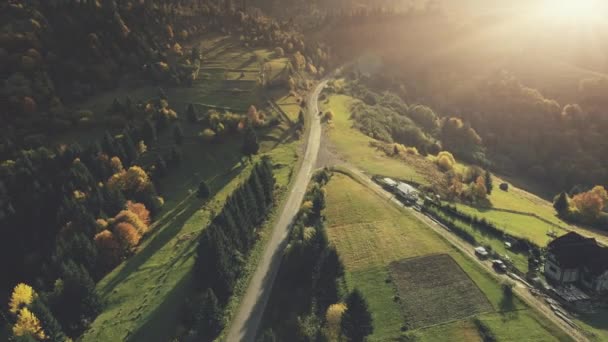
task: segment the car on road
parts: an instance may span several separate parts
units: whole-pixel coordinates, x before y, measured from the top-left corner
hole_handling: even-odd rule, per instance
[[[475,253],[480,259],[484,259],[488,257],[489,254],[485,248],[481,246],[479,246],[475,248]]]
[[[492,266],[496,271],[500,273],[504,273],[507,271],[507,267],[503,261],[498,259],[494,259],[496,260],[492,260]]]

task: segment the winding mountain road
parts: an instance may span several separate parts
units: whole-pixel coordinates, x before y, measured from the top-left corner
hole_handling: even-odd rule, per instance
[[[321,126],[318,105],[318,97],[328,81],[321,81],[307,98],[307,115],[309,119],[309,127],[306,134],[306,149],[294,182],[292,184],[287,200],[282,208],[270,239],[264,251],[263,255],[251,280],[226,336],[226,341],[231,342],[243,341],[247,342],[254,341],[267,302],[282,259],[282,252],[287,241],[290,226],[301,205],[310,179],[313,173],[319,150],[321,138]]]

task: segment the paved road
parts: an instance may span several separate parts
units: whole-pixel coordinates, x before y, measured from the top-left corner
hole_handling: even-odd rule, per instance
[[[444,228],[427,216],[408,207],[405,207],[401,202],[396,199],[392,193],[388,192],[355,167],[348,165],[342,166],[349,171],[352,175],[364,183],[371,189],[379,195],[399,206],[410,210],[417,218],[443,237],[450,243],[473,261],[479,264],[498,280],[507,280],[513,282],[515,281],[505,274],[497,274],[493,269],[489,261],[483,261],[476,257],[473,247],[468,243]],[[555,314],[547,303],[541,298],[532,295],[526,286],[517,281],[514,290],[521,299],[548,319],[561,328],[577,342],[589,341],[589,339],[579,330],[571,326]]]
[[[284,205],[267,246],[238,309],[227,334],[226,341],[231,342],[243,341],[248,342],[254,340],[277,273],[279,268],[283,250],[286,243],[290,226],[295,215],[299,209],[314,169],[319,149],[321,137],[321,128],[318,105],[318,97],[326,83],[325,81],[319,84],[309,96],[307,100],[307,113],[310,123],[307,132],[305,154],[287,199]]]

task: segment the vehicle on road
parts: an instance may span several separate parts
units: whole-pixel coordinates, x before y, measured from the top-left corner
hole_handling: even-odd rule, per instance
[[[492,260],[492,266],[496,271],[500,273],[504,273],[507,271],[507,267],[503,261],[498,259],[494,259],[496,260]]]

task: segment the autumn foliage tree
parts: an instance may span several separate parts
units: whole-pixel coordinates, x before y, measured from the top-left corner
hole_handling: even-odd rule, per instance
[[[18,283],[15,287],[12,293],[9,304],[9,309],[11,313],[16,314],[24,307],[32,303],[37,296],[36,293],[32,287],[24,283]]]
[[[125,222],[119,222],[114,229],[118,240],[121,244],[122,248],[125,252],[128,252],[138,245],[141,238],[141,236],[137,230],[132,224]]]
[[[456,161],[453,155],[449,152],[445,151],[441,151],[437,156],[436,163],[442,171],[449,171],[453,169],[456,163]]]
[[[136,214],[143,223],[147,226],[149,226],[151,222],[150,211],[146,209],[145,205],[138,203],[130,201],[128,201],[127,204],[127,210],[128,210]]]
[[[110,269],[116,265],[120,260],[122,256],[121,246],[118,240],[110,230],[105,230],[97,234],[96,234],[94,238],[95,244],[100,254],[100,258],[99,261],[101,264],[102,269]]]
[[[346,305],[342,303],[339,303],[329,306],[326,313],[326,318],[328,330],[328,334],[331,341],[337,341],[341,333],[341,328],[340,330],[341,325],[342,317],[346,309]]]
[[[27,308],[21,308],[18,314],[17,320],[12,329],[14,335],[19,337],[24,336],[29,336],[37,340],[42,340],[46,339],[46,335],[42,327],[39,319]]]

